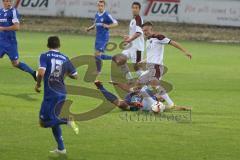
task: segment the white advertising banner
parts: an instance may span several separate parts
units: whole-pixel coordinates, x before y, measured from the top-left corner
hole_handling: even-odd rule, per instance
[[[185,0],[182,2],[182,6],[180,10],[179,9],[180,22],[190,23],[205,24],[219,25],[232,26],[239,26],[240,28],[240,1],[234,0],[236,1],[230,0],[226,0],[222,1],[216,0],[210,0],[202,2],[203,1],[194,1],[194,4],[192,0]]]
[[[192,23],[201,24],[219,25],[230,26],[240,26],[240,1],[236,0],[135,0],[142,4],[142,15],[144,20],[174,22]],[[21,14],[26,15],[60,16],[73,17],[78,17],[93,18],[96,13],[97,9],[96,5],[98,0],[16,0],[16,4]],[[134,0],[106,0],[107,4],[107,10],[117,19],[127,20],[132,18],[131,11],[131,5]]]

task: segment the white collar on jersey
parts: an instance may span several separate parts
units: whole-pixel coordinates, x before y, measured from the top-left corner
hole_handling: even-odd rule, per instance
[[[8,9],[3,8],[3,11],[6,12],[11,9],[14,7],[12,7]]]
[[[104,9],[103,13],[101,13],[97,12],[98,16],[102,16],[106,11]]]
[[[50,49],[50,51],[57,52],[59,52],[59,50],[55,49]]]

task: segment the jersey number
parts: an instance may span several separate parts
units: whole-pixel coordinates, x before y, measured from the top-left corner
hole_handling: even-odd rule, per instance
[[[62,69],[63,61],[61,60],[55,59],[51,59],[52,66],[51,70],[51,74],[53,77],[58,78],[60,77],[62,73]]]

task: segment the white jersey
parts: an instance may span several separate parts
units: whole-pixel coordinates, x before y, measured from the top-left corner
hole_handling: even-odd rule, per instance
[[[136,33],[141,33],[141,36],[136,39],[132,42],[132,47],[130,48],[133,48],[139,51],[142,51],[143,52],[145,47],[144,44],[144,35],[141,27],[143,23],[143,21],[141,17],[142,16],[136,16],[135,18],[131,20],[129,28],[129,36],[131,36],[135,34]]]
[[[170,39],[165,37],[165,36],[159,34],[155,34],[148,38],[148,39],[146,43],[146,49],[147,59],[147,63],[152,64],[154,64],[163,65],[164,49],[164,45],[168,44],[172,41]]]

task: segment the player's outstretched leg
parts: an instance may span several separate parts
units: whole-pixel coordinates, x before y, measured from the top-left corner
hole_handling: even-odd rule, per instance
[[[33,77],[35,81],[37,80],[36,75],[37,77],[36,72],[37,71],[35,71],[30,67],[26,64],[22,62],[17,61],[19,60],[14,60],[13,62],[12,60],[12,65],[17,68],[23,71],[28,73]]]
[[[129,110],[129,106],[128,105],[125,101],[121,100],[116,96],[105,89],[100,81],[96,80],[95,83],[95,84],[100,91],[101,91],[105,98],[116,106],[123,110]]]
[[[114,100],[115,102],[118,98],[113,94],[106,90],[103,86],[101,82],[97,80],[96,82],[95,80],[95,84],[97,87],[102,93],[106,99],[112,103],[114,103]]]
[[[50,153],[61,154],[66,154],[66,149],[65,149],[62,135],[62,131],[60,127],[60,125],[54,125],[56,126],[52,127],[52,132],[56,141],[58,146],[57,149],[56,149],[52,151],[50,151]]]

